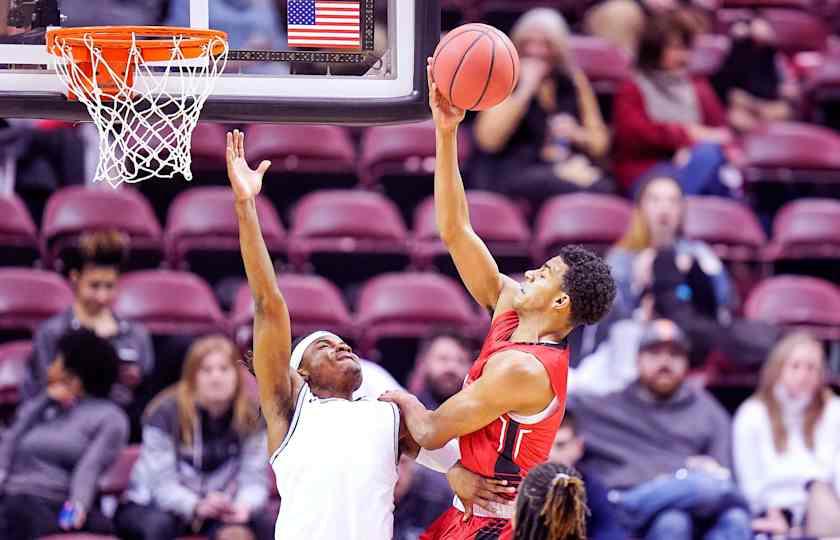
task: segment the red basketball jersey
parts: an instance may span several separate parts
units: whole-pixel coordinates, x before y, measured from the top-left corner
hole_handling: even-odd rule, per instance
[[[460,437],[461,461],[466,468],[483,476],[505,479],[517,486],[530,469],[546,461],[565,410],[568,367],[568,348],[563,344],[522,344],[508,341],[518,325],[519,319],[515,311],[510,310],[495,318],[478,358],[470,369],[465,386],[479,378],[489,358],[495,353],[511,349],[530,353],[542,363],[548,374],[556,397],[543,412],[527,417],[509,413],[498,418],[480,430]],[[508,390],[515,393],[516,387]]]

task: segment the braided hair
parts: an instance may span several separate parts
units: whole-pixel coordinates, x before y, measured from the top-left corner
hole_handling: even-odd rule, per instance
[[[555,463],[545,463],[533,469],[521,485],[516,502],[514,540],[586,540],[586,519],[589,513],[586,502],[586,495],[583,480],[576,470]]]

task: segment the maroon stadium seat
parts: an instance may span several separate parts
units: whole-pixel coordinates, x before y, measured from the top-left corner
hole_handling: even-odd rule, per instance
[[[803,87],[805,100],[803,105],[805,118],[824,125],[830,125],[840,114],[838,104],[840,100],[840,53],[833,52],[824,56],[818,64],[808,74]],[[833,109],[834,115],[828,109],[830,105]]]
[[[439,274],[427,273],[395,273],[376,277],[365,284],[360,292],[356,319],[360,334],[360,350],[364,353],[372,353],[380,340],[388,338],[419,339],[436,327],[456,328],[468,333],[476,333],[479,318],[468,300],[465,292],[453,279]],[[413,357],[400,359],[409,363],[413,363]],[[392,359],[387,354],[384,359]]]
[[[0,332],[22,337],[31,335],[40,323],[46,319],[68,308],[73,303],[73,294],[65,280],[58,274],[40,270],[17,268],[0,268]]]
[[[98,189],[75,186],[62,189],[54,193],[47,202],[42,225],[42,238],[47,266],[58,267],[60,258],[66,250],[74,248],[80,234],[90,230],[116,229],[125,233],[131,238],[131,268],[142,266],[157,266],[162,256],[162,237],[161,228],[150,206],[143,196],[133,189]]]
[[[201,187],[182,191],[170,206],[165,233],[167,257],[173,268],[188,269],[212,280],[227,269],[228,275],[241,275],[241,266],[238,225],[232,190],[224,187]],[[280,255],[284,250],[285,232],[275,209],[269,200],[261,196],[257,200],[257,208],[263,236],[272,255]],[[230,260],[232,264],[219,265]]]
[[[31,266],[40,256],[40,250],[37,235],[37,231],[33,221],[26,207],[16,194],[0,196],[0,245],[0,266]]]
[[[788,54],[792,54],[804,51],[821,51],[826,48],[830,31],[822,18],[808,11],[797,9],[772,8],[762,10],[761,14],[774,29],[776,36],[776,44],[780,51]]]
[[[13,409],[21,399],[20,388],[24,380],[32,349],[31,341],[15,341],[0,345],[0,407]]]
[[[708,77],[714,75],[721,67],[730,49],[731,44],[728,36],[717,34],[701,34],[696,39],[692,53],[689,69],[693,74]]]
[[[577,0],[480,0],[476,2],[476,18],[505,32],[509,32],[517,18],[525,12],[536,7],[553,7],[568,16],[579,18],[584,4]]]
[[[630,75],[630,61],[626,54],[616,46],[601,38],[593,36],[577,35],[572,35],[569,39],[571,54],[579,68],[586,74],[596,92],[614,93],[617,85]]]
[[[293,338],[299,337],[317,330],[330,330],[348,339],[352,338],[353,328],[351,317],[338,288],[323,277],[313,275],[279,274],[278,284],[285,298],[290,314]],[[253,315],[253,300],[249,287],[245,283],[237,292],[231,319],[237,343],[244,349],[251,348]]]
[[[396,207],[391,201],[376,193],[359,191],[340,191],[334,190],[312,193],[303,198],[295,208],[289,238],[289,255],[294,265],[299,269],[309,262],[322,274],[334,281],[341,284],[388,270],[396,270],[404,268],[408,260],[407,231]],[[355,260],[360,264],[349,264]]]
[[[247,159],[254,165],[263,160],[272,160],[272,171],[277,171],[329,173],[353,173],[355,163],[355,151],[351,140],[346,130],[340,127],[328,125],[292,125],[258,124],[250,126],[246,129],[246,139]]]
[[[121,317],[143,323],[150,333],[166,335],[179,334],[198,334],[226,330],[226,323],[221,311],[211,291],[205,282],[195,275],[185,272],[158,270],[131,272],[120,279],[114,310]]]
[[[760,260],[761,252],[767,242],[767,238],[757,218],[750,208],[731,199],[707,196],[687,197],[684,221],[684,232],[687,238],[702,240],[712,246],[723,260]]]
[[[721,8],[728,9],[732,8],[737,9],[782,8],[791,8],[795,9],[808,10],[813,7],[813,0],[721,0]]]
[[[800,199],[786,204],[775,217],[773,228],[773,257],[777,259],[784,258],[840,258],[840,201],[829,199]]]
[[[199,122],[193,132],[190,146],[192,162],[191,169],[195,172],[226,172],[226,143],[225,139],[226,129],[222,124]]]
[[[535,229],[535,240],[532,252],[533,260],[540,265],[553,255],[560,247],[570,244],[583,244],[601,252],[616,242],[624,233],[629,223],[632,207],[627,200],[615,196],[607,195],[581,193],[577,194],[555,196],[544,204],[537,217]]]
[[[790,328],[795,327],[805,328],[826,339],[840,339],[840,288],[829,282],[818,278],[799,276],[777,276],[765,280],[754,289],[745,304],[745,316],[750,319],[763,320]]]
[[[747,135],[744,139],[745,174],[747,179],[754,182],[787,182],[798,181],[818,183],[840,183],[840,135],[833,131],[819,126],[800,123],[783,122],[771,124],[762,129]]]
[[[363,133],[359,175],[364,184],[371,185],[376,183],[385,176],[430,176],[434,174],[435,142],[434,126],[431,121],[417,123],[387,126],[377,126],[369,128]],[[470,147],[466,132],[462,131],[459,137],[459,160],[464,161],[468,159]]]
[[[530,232],[527,224],[518,207],[506,197],[495,193],[483,191],[468,191],[467,196],[471,223],[477,234],[484,240],[499,263],[503,272],[522,271],[522,263],[528,264]],[[451,270],[453,265],[446,249],[440,239],[437,227],[433,198],[427,198],[415,211],[413,234],[414,238],[413,251],[414,265],[421,269],[428,269],[433,262],[439,267],[444,267]],[[509,266],[503,262],[510,260]]]

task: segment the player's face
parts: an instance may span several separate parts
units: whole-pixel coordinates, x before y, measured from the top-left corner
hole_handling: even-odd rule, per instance
[[[237,368],[233,365],[230,356],[220,351],[214,351],[205,356],[196,375],[196,398],[199,403],[206,404],[220,404],[232,402],[236,395],[238,380]]]
[[[97,316],[104,310],[110,309],[115,294],[117,280],[119,276],[118,271],[112,267],[87,266],[80,272],[72,272],[71,277],[75,287],[77,301],[83,310],[90,316]]]
[[[822,348],[815,343],[803,342],[793,348],[789,356],[785,359],[781,373],[780,380],[791,397],[802,398],[812,398],[823,383],[824,352]]]
[[[426,385],[443,400],[447,399],[459,391],[470,367],[470,359],[469,352],[456,341],[449,337],[439,337],[429,347],[423,359],[426,376]]]
[[[674,394],[684,381],[688,367],[688,356],[679,346],[669,343],[662,343],[650,347],[639,352],[638,361],[639,379],[643,385],[656,395],[662,398],[667,398]]]
[[[563,295],[562,284],[567,267],[561,257],[554,257],[548,261],[541,267],[535,270],[531,270],[525,273],[525,278],[520,285],[520,290],[514,298],[513,305],[516,310],[540,311],[549,309]]]
[[[352,392],[359,388],[362,382],[361,366],[357,355],[353,353],[352,348],[342,340],[335,340],[331,338],[323,338],[309,345],[305,352],[302,366],[306,372],[309,384],[314,387],[342,392],[347,391]]]
[[[573,430],[567,426],[562,426],[558,431],[553,442],[549,457],[549,462],[562,464],[568,467],[574,467],[578,461],[582,458],[584,449],[583,439],[575,434]]]
[[[678,185],[673,179],[666,178],[652,180],[648,185],[640,201],[640,208],[654,242],[671,241],[676,237],[682,218],[682,194]]]

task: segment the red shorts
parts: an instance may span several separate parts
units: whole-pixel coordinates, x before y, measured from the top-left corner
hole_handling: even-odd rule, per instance
[[[421,536],[419,540],[512,540],[513,537],[510,520],[475,516],[464,522],[462,512],[452,507],[438,518]]]

